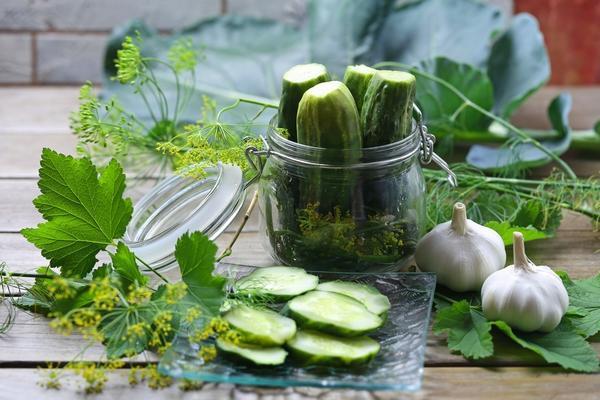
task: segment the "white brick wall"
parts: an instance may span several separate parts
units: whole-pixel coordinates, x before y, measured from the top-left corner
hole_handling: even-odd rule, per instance
[[[0,84],[78,84],[86,80],[99,81],[101,76],[103,50],[107,36],[112,27],[133,18],[141,18],[153,27],[167,31],[185,26],[204,18],[224,12],[281,19],[302,11],[306,0],[0,0]],[[512,0],[481,0],[495,3],[506,10],[512,10]]]

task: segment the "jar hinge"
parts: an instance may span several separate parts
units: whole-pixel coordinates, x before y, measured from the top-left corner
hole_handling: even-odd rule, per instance
[[[456,187],[457,185],[457,180],[456,176],[445,161],[433,151],[436,139],[435,135],[428,132],[427,126],[423,124],[423,118],[422,113],[416,105],[413,105],[413,116],[418,126],[420,137],[420,160],[422,164],[427,165],[432,161],[448,174],[447,179],[451,186]]]

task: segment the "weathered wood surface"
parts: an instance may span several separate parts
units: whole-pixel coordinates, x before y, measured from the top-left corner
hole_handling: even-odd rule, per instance
[[[141,385],[132,390],[127,383],[127,370],[113,374],[105,392],[99,398],[120,399],[154,398],[209,399],[341,399],[504,398],[568,398],[587,399],[598,398],[600,379],[599,375],[582,375],[562,373],[550,367],[533,369],[542,362],[535,355],[525,358],[517,357],[508,345],[497,358],[477,363],[468,362],[461,357],[449,353],[442,338],[429,335],[423,389],[416,394],[380,393],[310,389],[264,389],[223,385],[206,385],[201,391],[185,393],[174,387],[161,392],[155,392]],[[38,250],[23,239],[17,231],[23,227],[36,225],[41,220],[30,201],[38,194],[36,179],[40,152],[43,147],[51,147],[64,152],[73,152],[75,141],[68,133],[67,115],[76,105],[76,89],[69,88],[0,89],[0,137],[3,143],[0,153],[0,260],[6,262],[12,271],[29,272],[45,262]],[[35,384],[41,378],[35,367],[45,365],[45,361],[66,362],[78,354],[86,342],[79,336],[60,336],[53,333],[44,318],[19,311],[12,331],[0,337],[0,398],[77,398],[82,395],[81,384],[69,379],[62,391],[48,391]],[[540,263],[566,270],[574,277],[586,277],[597,273],[600,267],[600,233],[594,232],[588,218],[567,212],[556,238],[528,244],[529,255]],[[256,212],[236,244],[234,254],[228,262],[267,265],[273,262],[261,246]],[[588,176],[600,171],[600,160],[575,159],[573,164],[578,173]],[[583,106],[587,113],[576,116],[588,122],[587,117],[600,102],[589,104],[576,99],[581,92],[588,98],[600,98],[600,91],[576,91],[575,107]],[[517,116],[531,122],[531,127],[541,127],[545,116],[536,108],[537,112]],[[224,248],[233,236],[234,223],[218,240],[219,247]],[[85,359],[94,360],[103,353],[100,345],[94,345],[86,352]],[[137,357],[133,362],[156,360],[152,354]],[[550,98],[546,95],[534,99],[537,108]],[[600,353],[600,341],[593,345]],[[553,94],[555,90],[550,88],[546,93]]]

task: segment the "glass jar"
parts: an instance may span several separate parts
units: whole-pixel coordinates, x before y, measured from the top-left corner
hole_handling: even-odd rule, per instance
[[[425,228],[425,183],[419,160],[429,161],[433,155],[433,138],[420,123],[416,122],[410,135],[399,142],[373,148],[336,150],[313,147],[286,140],[273,128],[268,130],[262,151],[253,150],[253,154],[267,156],[259,181],[260,232],[266,247],[278,262],[311,270],[330,271],[388,271],[399,270],[407,264]],[[436,156],[436,160],[448,166]]]

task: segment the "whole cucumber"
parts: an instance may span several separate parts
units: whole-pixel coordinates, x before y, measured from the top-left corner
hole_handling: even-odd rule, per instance
[[[364,147],[372,147],[384,145],[403,139],[410,134],[412,121],[412,109],[416,88],[416,78],[408,72],[380,70],[372,77],[365,95],[361,112],[361,126],[363,126],[363,141]]]
[[[302,97],[307,90],[316,85],[331,80],[325,66],[321,64],[312,63],[310,64],[297,65],[291,68],[284,74],[282,84],[282,93],[279,105],[278,118],[278,127],[287,130],[289,134],[288,139],[292,141],[296,141],[296,119],[299,103]]]
[[[353,95],[359,115],[360,115],[362,108],[364,98],[371,80],[377,71],[376,69],[363,65],[353,65],[347,67],[344,76],[344,83]]]
[[[322,155],[323,159],[318,161],[325,163],[334,162],[338,163],[351,164],[359,160],[362,141],[358,114],[354,99],[348,88],[342,82],[332,81],[319,84],[306,91],[299,104],[297,119],[297,135],[298,143],[327,149]],[[350,211],[352,200],[352,194],[355,189],[354,175],[351,171],[347,172],[338,170],[322,170],[316,167],[309,170],[301,186],[300,195],[301,205],[306,206],[319,204],[319,210],[323,213],[333,212],[337,208],[342,212]]]

